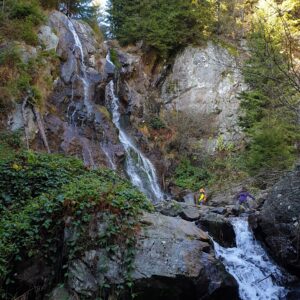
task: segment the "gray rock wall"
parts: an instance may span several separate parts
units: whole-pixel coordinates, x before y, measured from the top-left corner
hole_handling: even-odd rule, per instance
[[[171,73],[167,78],[162,87],[162,96],[166,109],[186,112],[190,112],[197,118],[207,117],[216,128],[214,136],[204,140],[205,147],[210,153],[214,153],[217,143],[217,137],[222,137],[225,144],[231,143],[238,144],[243,137],[241,129],[238,125],[239,105],[238,94],[247,88],[244,82],[243,77],[239,69],[236,57],[230,55],[226,49],[210,42],[204,47],[200,48],[192,47],[188,47],[181,53],[177,55]]]

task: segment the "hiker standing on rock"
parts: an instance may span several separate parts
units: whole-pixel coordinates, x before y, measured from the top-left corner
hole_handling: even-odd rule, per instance
[[[199,194],[198,203],[196,204],[201,205],[206,202],[207,198],[206,193],[204,189],[205,188],[201,188],[199,191],[200,195]]]
[[[255,200],[255,197],[250,194],[245,187],[243,187],[236,197],[237,198],[239,207],[243,206],[244,209],[250,209],[250,207],[248,201],[248,197],[252,199],[253,200]]]

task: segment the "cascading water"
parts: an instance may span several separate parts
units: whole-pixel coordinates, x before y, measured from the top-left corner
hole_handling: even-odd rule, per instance
[[[84,61],[84,54],[82,44],[74,26],[74,25],[70,19],[68,19],[68,25],[69,29],[73,36],[75,43],[75,45],[73,51],[76,51],[76,47],[80,52],[80,70],[81,72],[80,79],[83,85],[84,91],[84,104],[86,108],[89,117],[93,114],[93,106],[89,98],[90,90],[90,86],[89,81],[87,78],[86,67]],[[77,109],[75,107],[75,113]]]
[[[242,300],[274,300],[285,299],[285,295],[287,294],[287,290],[281,286],[281,282],[284,280],[284,276],[280,269],[271,261],[262,247],[255,239],[249,227],[247,220],[240,218],[234,218],[231,223],[233,225],[236,236],[237,248],[225,248],[214,242],[215,251],[217,256],[223,263],[228,271],[237,281],[239,285],[239,293]]]
[[[156,174],[154,167],[150,161],[144,156],[140,150],[136,147],[131,139],[122,127],[120,121],[121,116],[119,110],[119,99],[116,95],[115,91],[114,82],[115,81],[111,80],[106,87],[106,99],[110,99],[111,110],[113,119],[113,122],[119,131],[119,140],[123,145],[126,152],[126,171],[131,180],[132,183],[136,186],[144,193],[154,202],[158,202],[164,198],[164,196],[159,186]],[[107,59],[108,63],[113,64],[110,60],[108,55]]]

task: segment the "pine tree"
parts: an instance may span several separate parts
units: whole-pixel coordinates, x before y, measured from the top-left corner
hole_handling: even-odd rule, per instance
[[[50,8],[55,8],[63,11],[70,16],[81,19],[88,20],[93,20],[97,18],[98,14],[98,6],[93,5],[92,0],[40,0],[40,1],[43,6],[43,7]]]
[[[166,56],[172,52],[188,44],[195,43],[199,43],[208,32],[212,19],[212,7],[209,1],[204,1],[168,0],[155,0],[151,1],[143,0],[111,0],[110,9],[109,11],[110,15],[109,20],[112,26],[112,32],[119,41],[123,44],[133,43],[142,40],[149,46],[157,50],[162,56]]]

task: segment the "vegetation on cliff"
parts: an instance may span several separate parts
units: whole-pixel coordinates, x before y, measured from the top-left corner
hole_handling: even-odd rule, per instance
[[[84,0],[64,1],[14,0],[2,1],[0,12],[0,84],[0,114],[4,115],[11,111],[17,103],[21,103],[25,98],[31,104],[42,108],[45,100],[52,88],[52,84],[57,75],[58,61],[56,54],[52,51],[47,51],[38,47],[38,28],[48,20],[44,9],[58,8],[66,6],[68,11],[78,18],[82,18],[88,21],[92,26],[97,20],[97,7],[90,5],[91,1]],[[43,72],[47,65],[51,70],[51,76],[44,75]]]
[[[135,234],[139,230],[138,217],[143,209],[151,209],[150,203],[146,199],[144,195],[139,192],[127,181],[119,177],[111,171],[106,169],[89,170],[84,167],[82,162],[74,158],[55,155],[40,154],[32,152],[24,152],[17,137],[7,134],[1,136],[0,148],[11,154],[2,156],[0,162],[0,210],[1,214],[0,229],[0,297],[12,297],[17,291],[14,287],[19,286],[18,293],[22,292],[22,287],[26,289],[26,285],[20,281],[18,265],[23,262],[30,260],[33,264],[38,261],[53,271],[48,277],[45,290],[56,280],[64,281],[63,277],[57,278],[54,274],[63,274],[64,266],[70,261],[82,255],[86,251],[99,246],[106,250],[109,256],[117,252],[122,254],[121,258],[123,265],[125,283],[130,284],[131,265],[134,255]],[[100,214],[105,217],[105,231],[97,232],[91,238],[90,233]],[[66,227],[73,237],[64,241],[64,231]]]
[[[299,100],[300,94],[299,67],[296,63],[299,47],[297,43],[297,36],[300,32],[295,28],[299,27],[299,17],[296,12],[300,5],[293,1],[283,1],[281,6],[269,3],[270,6],[260,8],[253,17],[253,23],[248,40],[251,56],[243,68],[245,79],[250,87],[249,91],[242,93],[241,98],[241,106],[245,114],[241,118],[241,124],[250,140],[246,154],[245,163],[252,173],[260,171],[267,173],[288,168],[296,159],[298,150],[296,146],[299,139]]]
[[[182,48],[188,44],[199,42],[209,33],[209,28],[212,21],[212,15],[211,11],[212,7],[209,1],[189,1],[177,0],[141,1],[133,1],[129,2],[124,0],[112,0],[109,12],[112,32],[122,44],[134,43],[138,41],[142,40],[149,46],[157,50],[163,56],[169,55],[173,51]]]

